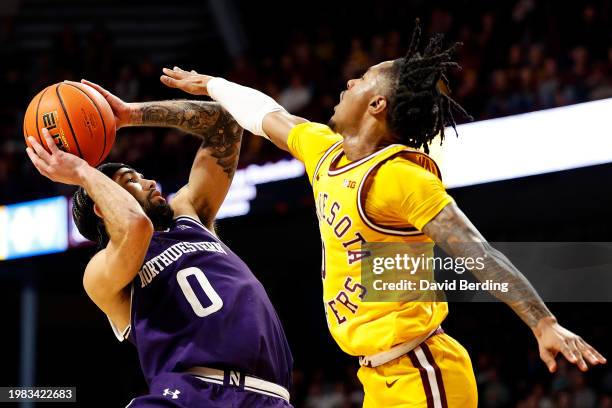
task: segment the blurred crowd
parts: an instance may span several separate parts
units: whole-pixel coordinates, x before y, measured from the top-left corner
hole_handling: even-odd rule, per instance
[[[461,2],[449,3],[448,7],[426,7],[420,11],[426,34],[445,32],[450,40],[464,42],[457,58],[463,69],[450,74],[453,96],[478,120],[612,97],[612,31],[610,27],[611,6],[609,0],[555,7],[557,3],[549,1],[517,0],[503,3],[492,10],[479,2],[470,3],[469,16]],[[67,23],[56,34],[51,48],[35,55],[25,54],[15,36],[15,19],[5,18],[0,33],[0,54],[4,67],[0,81],[4,96],[1,101],[0,182],[0,204],[64,191],[62,187],[51,185],[35,175],[24,154],[21,134],[23,113],[31,97],[46,85],[65,79],[79,80],[82,75],[97,81],[127,101],[141,101],[180,96],[164,89],[158,79],[162,66],[176,64],[176,61],[155,61],[153,49],[136,58],[113,52],[113,33],[100,24],[84,35]],[[403,27],[376,30],[380,25],[369,26],[325,23],[291,31],[285,40],[263,46],[253,39],[250,50],[235,58],[227,58],[226,69],[215,73],[245,85],[256,87],[272,96],[290,111],[316,121],[327,121],[348,79],[360,76],[371,64],[403,56],[413,27],[412,20],[404,21]],[[128,138],[120,137],[109,159],[126,161],[146,171],[151,169],[159,173],[169,189],[176,189],[185,178],[191,156],[186,154],[181,138],[172,130],[131,129]],[[259,138],[245,137],[240,164],[273,160],[284,154]],[[398,14],[396,2],[380,1],[372,15],[393,16]],[[196,59],[184,62],[192,69]],[[246,30],[258,30],[245,22]]]

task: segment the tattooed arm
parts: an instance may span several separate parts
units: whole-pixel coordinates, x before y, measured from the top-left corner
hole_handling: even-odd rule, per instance
[[[142,126],[173,127],[201,138],[202,142],[194,160],[187,185],[180,190],[171,203],[176,215],[190,215],[199,218],[207,227],[211,228],[216,214],[227,193],[237,166],[242,134],[242,129],[230,115],[214,102],[174,100],[170,101],[135,103],[126,103],[97,84],[82,79],[81,82],[94,88],[103,95],[110,105],[114,113],[117,129],[129,126]]]
[[[490,280],[494,282],[507,283],[510,290],[506,293],[493,291],[493,295],[510,306],[515,312],[532,330],[539,344],[540,356],[551,372],[556,370],[555,356],[560,352],[571,362],[576,364],[583,372],[588,369],[585,359],[592,365],[603,364],[606,360],[597,351],[578,336],[559,325],[554,317],[527,279],[503,254],[492,247],[463,213],[453,202],[447,206],[423,228],[423,232],[452,257],[484,258],[484,268],[470,270],[480,281]]]
[[[132,105],[129,126],[149,126],[174,127],[201,138],[202,142],[194,160],[187,185],[179,191],[172,202],[176,215],[196,215],[207,227],[211,228],[216,214],[227,194],[238,163],[240,147],[243,130],[232,117],[215,102],[191,101],[178,100],[129,104]]]

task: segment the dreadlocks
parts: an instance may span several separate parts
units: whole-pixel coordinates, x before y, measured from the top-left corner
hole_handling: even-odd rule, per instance
[[[471,116],[456,102],[439,88],[441,81],[450,93],[449,83],[445,72],[450,68],[461,68],[458,64],[452,60],[454,52],[463,44],[458,42],[443,50],[443,34],[437,34],[432,37],[421,55],[418,50],[421,42],[421,30],[418,18],[416,24],[406,56],[395,61],[393,67],[394,91],[389,99],[388,122],[391,131],[400,137],[400,142],[414,148],[424,148],[425,152],[429,152],[428,146],[439,132],[442,141],[444,137],[444,128],[450,124],[457,133],[455,120],[453,116],[453,110],[457,110],[468,119],[472,120]]]

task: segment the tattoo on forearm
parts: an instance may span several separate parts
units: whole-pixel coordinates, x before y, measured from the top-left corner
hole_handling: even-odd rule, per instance
[[[483,257],[485,267],[481,270],[476,269],[470,270],[479,281],[491,280],[495,282],[508,283],[509,289],[508,293],[496,292],[492,293],[495,297],[509,305],[526,324],[533,329],[543,317],[553,316],[533,287],[526,278],[511,262],[507,257],[487,243],[477,230],[455,204],[451,204],[446,207],[431,221],[423,228],[423,232],[434,240],[445,252],[454,257]]]
[[[206,102],[177,100],[145,103],[137,105],[132,115],[132,124],[146,126],[176,127],[186,132],[203,138],[201,148],[207,148],[211,150],[211,155],[217,159],[217,163],[231,180],[237,167],[241,139],[243,130],[234,119],[215,102]]]

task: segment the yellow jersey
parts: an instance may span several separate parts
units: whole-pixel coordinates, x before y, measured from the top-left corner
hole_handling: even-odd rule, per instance
[[[453,201],[443,186],[437,165],[431,158],[423,153],[399,144],[391,145],[357,161],[349,162],[344,155],[341,135],[322,124],[307,122],[294,127],[289,134],[288,147],[293,156],[304,163],[313,190],[322,243],[322,263],[323,299],[329,329],[335,340],[346,353],[357,356],[374,354],[435,330],[448,314],[447,302],[434,301],[422,302],[363,302],[366,287],[361,284],[361,261],[367,254],[361,248],[363,244],[371,242],[410,243],[432,243],[420,230],[447,205]]]

